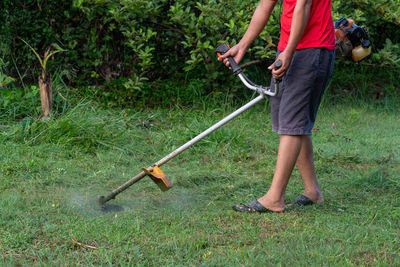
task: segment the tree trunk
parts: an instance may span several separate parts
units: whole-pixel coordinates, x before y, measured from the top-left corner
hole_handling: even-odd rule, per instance
[[[44,118],[48,118],[52,110],[52,80],[50,76],[49,78],[43,70],[42,76],[39,77],[39,83],[41,102],[41,106]],[[42,78],[45,77],[44,79]]]

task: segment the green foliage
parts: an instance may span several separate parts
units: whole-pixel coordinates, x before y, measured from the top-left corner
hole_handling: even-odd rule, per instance
[[[7,88],[7,87],[12,85],[15,81],[15,78],[13,78],[9,76],[5,73],[3,69],[4,63],[0,57],[0,88]]]
[[[399,70],[389,66],[355,64],[351,62],[340,60],[335,61],[335,70],[331,78],[329,87],[324,97],[330,100],[345,101],[348,99],[352,99],[355,101],[361,101],[367,99],[374,99],[378,102],[383,101],[387,98],[396,99],[400,94],[400,86],[398,78],[400,74]]]
[[[15,1],[5,0],[0,3],[1,14],[0,12],[0,21],[5,22],[0,24],[0,43],[3,43],[0,47],[0,57],[7,62],[13,62],[12,66],[8,66],[12,72],[12,76],[17,76],[18,69],[21,70],[21,78],[26,79],[28,83],[32,83],[33,77],[37,77],[41,70],[37,67],[35,55],[29,52],[29,48],[19,39],[24,39],[33,47],[37,48],[40,55],[50,43],[54,43],[61,38],[60,34],[63,28],[67,27],[72,23],[68,23],[66,16],[68,12],[68,3],[55,1]],[[63,62],[66,67],[67,60],[62,60],[56,63]],[[70,62],[77,59],[71,59]]]
[[[24,89],[17,88],[15,84],[16,79],[11,77],[6,74],[7,73],[6,64],[0,59],[0,119],[7,118],[18,118],[25,115],[29,114],[34,115],[38,109],[34,105],[34,103],[40,103],[39,88],[33,85]],[[39,102],[35,101],[36,98]]]
[[[69,0],[65,1],[5,0],[0,2],[0,21],[4,21],[0,26],[0,55],[9,69],[8,76],[20,78],[15,82],[21,87],[25,84],[34,84],[40,72],[40,67],[35,60],[35,56],[28,52],[29,48],[23,45],[18,38],[24,39],[41,54],[50,43],[58,43],[68,51],[53,60],[49,66],[51,73],[68,72],[67,85],[95,88],[96,97],[109,104],[143,106],[144,99],[162,83],[168,84],[172,80],[180,81],[184,85],[190,84],[187,77],[200,83],[204,94],[217,93],[223,84],[237,92],[239,83],[227,74],[227,69],[217,60],[213,50],[219,42],[227,42],[232,45],[236,44],[244,34],[258,1],[233,1],[205,0],[197,1],[179,0],[175,1],[159,0],[146,1],[142,0]],[[352,0],[348,1],[333,1],[333,20],[343,17],[352,18],[361,26],[366,26],[370,32],[373,48],[373,54],[366,62],[373,65],[395,67],[398,71],[400,34],[399,19],[399,0],[393,1]],[[276,7],[267,26],[251,47],[243,62],[263,58],[270,63],[273,59],[279,38],[279,24],[280,8]],[[262,76],[269,76],[263,64],[246,71],[258,73]],[[343,72],[348,66],[345,62],[337,71]]]
[[[374,55],[377,62],[382,62],[382,65],[389,66],[395,66],[399,68],[400,68],[400,43],[395,44],[394,45],[390,39],[386,39],[386,41],[383,49],[378,53]]]
[[[5,120],[11,120],[22,119],[27,116],[35,118],[40,116],[41,112],[40,107],[40,88],[36,85],[26,86],[22,89],[12,84],[4,88],[0,88],[0,121]],[[54,76],[53,85],[54,99],[54,115],[56,116],[62,114],[66,111],[70,101],[67,100],[70,94],[70,90],[63,80],[62,75],[58,74]]]
[[[21,78],[27,83],[34,83],[41,71],[41,67],[37,64],[35,55],[29,52],[29,48],[19,40],[26,40],[41,55],[50,43],[58,43],[68,51],[61,57],[56,58],[49,66],[51,73],[61,70],[69,73],[70,78],[69,83],[95,83],[98,79],[91,78],[95,72],[103,80],[111,78],[111,74],[115,72],[124,71],[122,62],[131,60],[127,54],[119,44],[122,36],[118,36],[118,31],[108,32],[102,30],[102,20],[97,18],[89,21],[79,9],[73,6],[72,0],[62,1],[38,1],[34,0],[20,1],[5,0],[0,2],[0,9],[5,11],[0,13],[0,21],[5,22],[0,24],[0,57],[13,64],[9,67],[11,71],[11,76],[16,77],[18,70],[21,70]]]
[[[127,45],[133,50],[137,62],[134,66],[133,72],[134,76],[147,77],[152,81],[160,77],[170,77],[176,72],[196,70],[200,76],[206,78],[206,84],[213,89],[218,83],[222,72],[223,66],[215,60],[215,56],[212,51],[219,41],[226,41],[232,45],[236,44],[244,34],[258,1],[192,1],[182,0],[173,2],[160,0],[152,1],[135,0],[119,1],[111,1],[79,0],[74,3],[90,18],[98,16],[95,9],[100,5],[108,13],[114,23],[112,25],[125,36]],[[398,27],[399,23],[398,15],[399,1],[393,1],[388,3],[366,0],[355,0],[344,2],[334,2],[333,8],[334,20],[343,17],[353,18],[357,23],[368,27],[371,34],[376,56],[372,59],[380,59],[380,63],[392,65],[394,61],[385,56],[380,56],[380,50],[385,48],[384,54],[390,49],[393,55],[397,55],[391,46],[385,45],[387,37],[392,40],[395,44],[399,42],[400,31]],[[279,8],[276,8],[268,25],[255,42],[247,55],[247,60],[253,58],[267,58],[272,60],[279,37]],[[137,85],[136,78],[133,83]],[[382,36],[382,31],[386,33]],[[213,84],[213,80],[218,82]]]
[[[46,50],[44,54],[43,58],[39,55],[37,51],[25,41],[26,40],[21,39],[31,50],[35,55],[37,58],[44,73],[46,73],[47,64],[49,59],[56,54],[60,52],[64,52],[67,50],[62,49],[59,45],[54,43],[49,46]],[[44,79],[45,79],[45,77],[41,77]]]
[[[40,101],[39,90],[38,86],[33,85],[26,89],[29,91],[25,92],[24,90],[18,89],[8,90],[10,89],[0,89],[0,111],[1,113],[0,118],[11,118],[15,119],[23,117],[27,115],[32,116],[38,115],[40,108]]]
[[[133,55],[131,63],[131,78],[126,84],[128,89],[140,88],[144,76],[152,81],[176,76],[180,73],[195,70],[200,78],[206,78],[205,82],[212,88],[216,85],[211,83],[221,75],[223,68],[220,63],[215,60],[214,47],[221,41],[227,41],[234,45],[244,33],[256,5],[258,1],[245,2],[241,1],[202,1],[196,2],[183,0],[174,2],[158,0],[154,1],[133,0],[123,1],[105,1],[81,0],[75,2],[75,6],[79,7],[88,18],[100,17],[109,19],[108,24],[104,23],[105,27],[114,29],[125,35],[122,44],[131,49],[130,55]],[[251,54],[266,57],[271,57],[274,50],[266,50],[264,43],[268,43],[272,48],[276,43],[279,26],[269,28],[261,34],[262,38],[256,42]],[[276,11],[272,20],[277,20]],[[271,36],[275,36],[274,41]]]
[[[142,82],[138,80],[135,86],[133,78],[120,78],[105,84],[103,90],[99,92],[98,88],[91,86],[85,88],[81,94],[86,97],[93,99],[109,107],[129,107],[134,106],[140,109],[148,107],[169,107],[177,105],[179,106],[183,105],[187,106],[192,105],[198,105],[205,101],[209,93],[203,86],[203,81],[196,78],[184,81],[172,79],[157,80],[151,83]]]
[[[2,136],[7,140],[14,140],[22,144],[31,145],[38,145],[44,143],[49,143],[61,145],[68,147],[78,147],[86,152],[91,152],[99,146],[116,148],[113,144],[121,135],[123,131],[115,132],[115,129],[120,128],[121,121],[116,120],[111,123],[104,123],[108,116],[94,118],[87,115],[94,111],[95,105],[92,103],[78,103],[74,108],[58,117],[45,121],[28,117],[24,118],[13,131]]]
[[[15,81],[15,79],[3,73],[0,73],[0,88],[6,87],[11,84]]]

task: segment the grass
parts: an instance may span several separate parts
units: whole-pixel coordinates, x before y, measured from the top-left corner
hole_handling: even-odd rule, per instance
[[[204,265],[223,266],[332,265],[359,266],[400,265],[400,123],[396,101],[384,105],[373,103],[331,104],[323,103],[314,131],[315,161],[320,183],[326,200],[324,204],[307,207],[292,207],[280,214],[240,214],[230,210],[233,204],[249,201],[263,194],[270,184],[277,152],[278,136],[271,131],[267,105],[260,104],[233,121],[165,165],[163,169],[174,184],[174,188],[164,194],[147,178],[134,185],[110,203],[115,210],[104,214],[94,202],[98,194],[106,194],[138,173],[141,167],[150,165],[234,110],[236,107],[210,105],[200,109],[167,109],[138,112],[133,110],[101,110],[88,103],[82,103],[58,118],[46,122],[29,119],[18,122],[0,122],[0,265],[61,265],[65,266],[118,265],[177,265],[181,266]],[[292,202],[303,189],[299,173],[295,171],[288,187],[287,202]]]

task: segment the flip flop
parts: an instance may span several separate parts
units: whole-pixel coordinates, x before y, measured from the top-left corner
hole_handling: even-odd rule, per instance
[[[257,212],[261,213],[268,212],[274,212],[266,208],[265,208],[257,199],[253,201],[248,203],[247,205],[236,205],[231,207],[235,210],[235,211],[251,213]]]
[[[301,194],[301,195],[298,196],[294,202],[294,204],[296,204],[300,206],[314,205],[313,204],[315,203],[312,200],[305,196]]]

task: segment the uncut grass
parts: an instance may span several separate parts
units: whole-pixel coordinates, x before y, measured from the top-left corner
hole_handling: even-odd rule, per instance
[[[2,123],[0,141],[0,191],[0,263],[10,265],[52,264],[57,265],[153,264],[176,265],[322,265],[334,264],[353,265],[399,265],[400,226],[399,125],[396,108],[377,108],[374,103],[336,106],[323,105],[313,134],[316,167],[326,200],[325,204],[303,208],[291,207],[281,214],[242,214],[231,211],[231,205],[249,201],[263,194],[271,181],[277,150],[278,135],[271,133],[267,106],[260,105],[250,110],[165,165],[163,169],[174,184],[174,188],[164,194],[146,177],[109,203],[121,208],[117,211],[104,213],[94,204],[98,194],[106,194],[139,172],[141,167],[150,165],[234,110],[234,107],[206,107],[202,110],[181,109],[140,112],[128,110],[116,111],[95,109],[89,104],[83,104],[62,117],[46,122]],[[288,187],[287,202],[293,201],[302,190],[300,175],[295,171]]]

